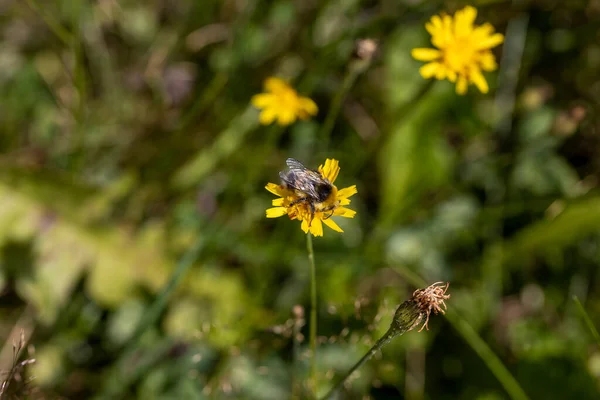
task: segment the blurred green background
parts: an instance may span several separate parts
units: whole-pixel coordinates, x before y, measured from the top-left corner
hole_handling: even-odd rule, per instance
[[[342,235],[326,228],[324,237],[315,239],[319,303],[318,393],[324,394],[388,327],[396,306],[410,295],[419,282],[451,281],[449,307],[489,345],[531,399],[600,399],[600,349],[572,298],[578,296],[592,322],[600,326],[600,120],[600,4],[599,0],[449,1],[399,0],[96,0],[0,0],[0,370],[10,370],[13,341],[22,329],[29,340],[30,398],[281,399],[306,397],[309,279],[305,240],[298,221],[264,218],[273,196],[264,189],[266,182],[276,182],[288,156],[315,168],[328,157],[340,160],[338,187],[358,185],[352,204],[356,218],[336,220],[345,231]],[[393,341],[353,379],[339,399],[505,399],[510,395],[462,332],[442,317],[435,317],[428,331],[409,333]],[[424,24],[433,14],[456,11],[469,3],[479,9],[478,23],[489,22],[508,37],[495,51],[501,69],[486,75],[492,90],[485,96],[471,87],[467,96],[456,96],[452,83],[423,81],[409,50],[430,45]],[[258,112],[248,102],[269,75],[283,77],[319,105],[318,117],[286,127],[258,125]],[[372,61],[366,64],[355,55],[356,40],[373,37],[380,45]],[[179,264],[184,271],[173,291],[164,290]]]

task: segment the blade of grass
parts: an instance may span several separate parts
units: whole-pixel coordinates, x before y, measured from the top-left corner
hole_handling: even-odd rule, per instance
[[[585,310],[582,304],[578,298],[577,296],[573,296],[573,299],[582,318],[585,322],[589,329],[597,344],[600,346],[600,335],[598,331],[594,325],[591,319]]]

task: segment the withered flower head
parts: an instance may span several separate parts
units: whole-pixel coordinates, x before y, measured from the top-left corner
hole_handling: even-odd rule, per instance
[[[412,300],[416,302],[420,310],[422,315],[425,314],[425,321],[419,332],[426,328],[428,331],[428,323],[430,315],[432,311],[436,314],[440,313],[444,314],[447,308],[444,301],[450,298],[450,294],[446,294],[450,283],[437,282],[424,289],[418,289],[413,292]]]
[[[421,323],[425,319],[423,324],[419,332],[426,328],[428,331],[428,322],[431,313],[437,314],[440,312],[444,314],[446,307],[445,300],[450,299],[450,294],[446,294],[450,283],[437,282],[424,289],[418,289],[414,291],[412,297],[408,300],[402,303],[396,310],[392,324],[392,327],[395,331],[404,333],[413,329]]]
[[[374,56],[377,52],[378,48],[378,43],[373,39],[367,38],[365,39],[360,39],[356,41],[356,45],[355,52],[357,57],[363,60],[370,61]]]

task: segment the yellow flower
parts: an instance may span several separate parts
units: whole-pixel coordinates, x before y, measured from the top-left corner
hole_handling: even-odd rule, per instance
[[[469,6],[456,12],[453,17],[444,14],[440,16],[433,16],[425,26],[427,30],[431,35],[431,42],[438,49],[424,48],[417,48],[412,50],[412,55],[416,60],[429,62],[420,68],[420,73],[423,78],[428,79],[434,77],[439,80],[447,78],[450,82],[456,82],[456,93],[465,94],[469,83],[473,83],[483,93],[487,93],[489,89],[487,82],[481,71],[492,71],[497,69],[495,58],[490,50],[503,42],[504,36],[499,33],[494,33],[494,27],[488,23],[475,27],[473,23],[477,15],[477,10]]]
[[[299,96],[297,92],[284,81],[278,78],[270,77],[265,81],[264,86],[266,93],[257,94],[252,97],[251,102],[256,108],[262,109],[259,119],[263,125],[269,125],[277,119],[278,124],[283,126],[292,124],[297,118],[302,119],[306,119],[317,114],[318,108],[314,101],[306,97]]]
[[[280,197],[272,201],[273,207],[266,210],[266,218],[276,218],[287,214],[291,220],[297,219],[301,221],[301,229],[306,233],[310,232],[313,236],[323,236],[323,224],[338,232],[344,232],[330,217],[335,216],[340,216],[348,218],[353,218],[356,212],[343,206],[349,205],[351,200],[348,198],[357,193],[356,185],[338,190],[334,183],[340,170],[338,161],[334,159],[326,159],[325,164],[318,167],[318,171],[322,177],[332,184],[332,191],[325,201],[314,204],[314,216],[309,205],[306,201],[296,201],[301,198],[297,192],[273,183],[268,183],[265,187],[268,191]]]

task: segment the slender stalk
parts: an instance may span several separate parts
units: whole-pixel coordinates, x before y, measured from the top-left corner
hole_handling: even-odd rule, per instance
[[[424,316],[428,316],[430,312],[422,309],[423,299],[417,299],[415,295],[419,296],[419,293],[431,293],[429,289],[438,290],[440,289],[435,287],[436,283],[427,289],[415,291],[410,299],[402,303],[396,310],[392,321],[388,330],[370,349],[337,383],[321,400],[327,400],[343,387],[344,383],[349,379],[352,374],[368,361],[389,342],[394,338],[403,334],[413,329],[422,321]],[[441,297],[442,301],[438,304],[428,299],[427,305],[439,309],[439,304],[444,304],[443,299],[448,298],[450,295]]]
[[[328,147],[331,134],[336,120],[341,108],[343,101],[359,75],[367,69],[370,63],[368,60],[357,60],[350,64],[344,78],[341,86],[335,95],[331,103],[319,136],[320,136],[323,142],[323,146],[325,149]]]
[[[598,345],[600,346],[600,335],[594,325],[591,319],[585,310],[582,304],[578,298],[577,296],[573,296],[573,299],[577,306],[578,310],[588,327]]]
[[[340,390],[347,379],[364,364],[368,361],[379,351],[396,336],[405,332],[397,333],[394,328],[395,327],[390,327],[386,333],[381,337],[361,359],[351,368],[347,372],[327,394],[320,399],[324,400],[328,399],[339,390]]]
[[[309,339],[311,352],[310,369],[310,385],[312,389],[314,398],[316,398],[317,386],[316,355],[316,344],[317,322],[317,299],[316,276],[316,270],[312,240],[312,235],[310,232],[306,234],[307,240],[307,248],[310,267],[310,288],[311,292],[310,301],[310,330]]]
[[[36,12],[41,17],[48,27],[65,45],[70,46],[74,43],[74,38],[72,34],[57,21],[52,17],[48,14],[43,11],[37,1],[38,0],[26,0],[28,6]]]

